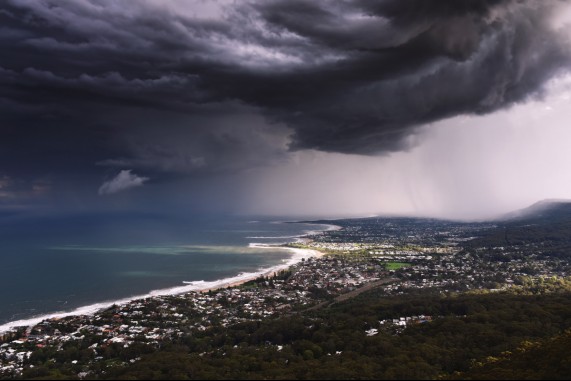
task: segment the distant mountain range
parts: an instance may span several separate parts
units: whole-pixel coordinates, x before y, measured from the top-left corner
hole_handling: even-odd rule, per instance
[[[504,221],[528,219],[540,218],[559,217],[566,215],[571,215],[571,200],[565,199],[547,199],[535,203],[529,207],[505,214],[499,218],[500,221]]]
[[[540,245],[542,252],[548,255],[570,257],[571,253],[571,200],[544,200],[524,209],[510,213],[495,221],[496,227],[486,231],[478,238],[468,243],[469,246],[491,247],[508,246]]]

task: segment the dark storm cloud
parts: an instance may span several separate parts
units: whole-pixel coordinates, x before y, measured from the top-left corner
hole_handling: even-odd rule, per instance
[[[0,158],[12,167],[79,170],[91,164],[91,171],[104,166],[131,168],[153,168],[158,171],[205,171],[222,168],[236,170],[251,167],[282,154],[289,138],[285,125],[293,131],[291,147],[350,153],[372,153],[402,149],[417,126],[460,114],[486,114],[540,93],[542,84],[570,64],[566,34],[552,29],[549,19],[552,13],[566,4],[558,1],[430,1],[426,0],[346,1],[281,0],[228,3],[220,8],[218,17],[205,18],[153,1],[120,2],[96,1],[11,0],[2,3],[0,15],[0,47],[4,53],[0,59],[0,106],[3,135]],[[255,113],[265,115],[266,121],[255,119]],[[194,3],[180,3],[190,9]]]
[[[282,89],[272,96],[271,90],[261,98],[252,97],[280,116],[296,129],[295,146],[332,151],[366,153],[399,149],[416,126],[459,114],[483,114],[508,106],[538,92],[542,84],[559,70],[568,68],[570,58],[566,35],[552,30],[548,21],[551,13],[561,3],[551,2],[470,1],[425,1],[343,2],[334,7],[331,3],[276,1],[257,6],[263,18],[275,28],[280,28],[304,37],[320,48],[334,49],[342,59],[285,75],[270,78],[266,89]]]

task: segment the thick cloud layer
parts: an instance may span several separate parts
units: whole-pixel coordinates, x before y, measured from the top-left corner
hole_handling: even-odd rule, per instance
[[[569,63],[568,41],[549,23],[551,12],[564,5],[557,1],[503,1],[467,0],[450,2],[417,0],[349,1],[278,0],[231,4],[222,7],[217,18],[203,18],[149,1],[120,2],[78,0],[72,2],[11,0],[3,5],[1,47],[7,54],[0,59],[1,96],[5,107],[22,111],[58,115],[72,112],[68,105],[103,103],[173,110],[192,114],[202,105],[236,100],[259,108],[269,119],[282,121],[295,131],[294,147],[332,151],[365,153],[401,149],[403,138],[412,133],[412,127],[462,113],[487,113],[509,105],[539,91],[543,82]],[[182,6],[192,8],[194,2],[183,2]]]
[[[336,9],[330,7],[330,3],[296,2],[298,8],[285,1],[262,7],[262,16],[273,25],[302,36],[322,49],[331,49],[342,58],[301,73],[295,72],[281,84],[283,77],[275,79],[277,88],[286,88],[289,92],[274,105],[297,131],[295,144],[299,147],[351,153],[366,153],[399,149],[416,126],[459,114],[470,113],[487,113],[512,104],[539,90],[543,82],[569,63],[569,51],[566,39],[550,29],[549,15],[556,4],[551,2],[443,1],[399,1],[343,3]]]
[[[287,150],[308,149],[342,153],[373,154],[408,149],[419,126],[461,114],[487,114],[541,94],[544,82],[571,67],[567,24],[553,22],[553,17],[570,5],[563,1],[436,0],[332,1],[298,0],[204,1],[148,0],[122,2],[102,0],[6,0],[0,9],[0,94],[0,163],[0,176],[26,176],[26,185],[60,175],[108,174],[129,168],[159,181],[162,173],[205,175],[248,170],[287,157]]]

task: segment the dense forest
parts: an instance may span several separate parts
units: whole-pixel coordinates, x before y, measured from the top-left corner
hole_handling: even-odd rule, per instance
[[[537,379],[551,380],[571,378],[571,344],[571,331],[567,331],[550,339],[535,341],[525,341],[513,352],[505,352],[496,357],[490,356],[483,361],[475,364],[469,371],[452,375],[449,379],[471,379],[486,380],[509,379],[520,379],[524,380]]]

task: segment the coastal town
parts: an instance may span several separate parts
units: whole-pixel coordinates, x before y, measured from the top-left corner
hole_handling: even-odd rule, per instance
[[[502,290],[518,284],[524,277],[569,277],[571,266],[566,259],[543,255],[538,247],[527,246],[495,247],[467,247],[473,236],[486,227],[479,224],[469,224],[404,222],[400,229],[392,221],[342,220],[340,230],[325,231],[286,245],[292,248],[318,250],[325,255],[305,258],[290,268],[234,286],[175,295],[151,297],[114,306],[94,314],[49,319],[30,327],[21,327],[2,334],[0,344],[0,378],[33,376],[35,367],[47,361],[60,364],[81,379],[115,368],[134,364],[144,355],[160,348],[168,343],[249,322],[257,322],[323,308],[357,296],[362,292],[374,289],[382,295],[401,295],[419,292],[446,294],[471,290]],[[412,316],[392,316],[362,330],[363,337],[369,337],[388,330],[397,334],[411,324],[428,324],[439,318],[426,313]],[[199,349],[199,355],[209,355],[209,348]]]

